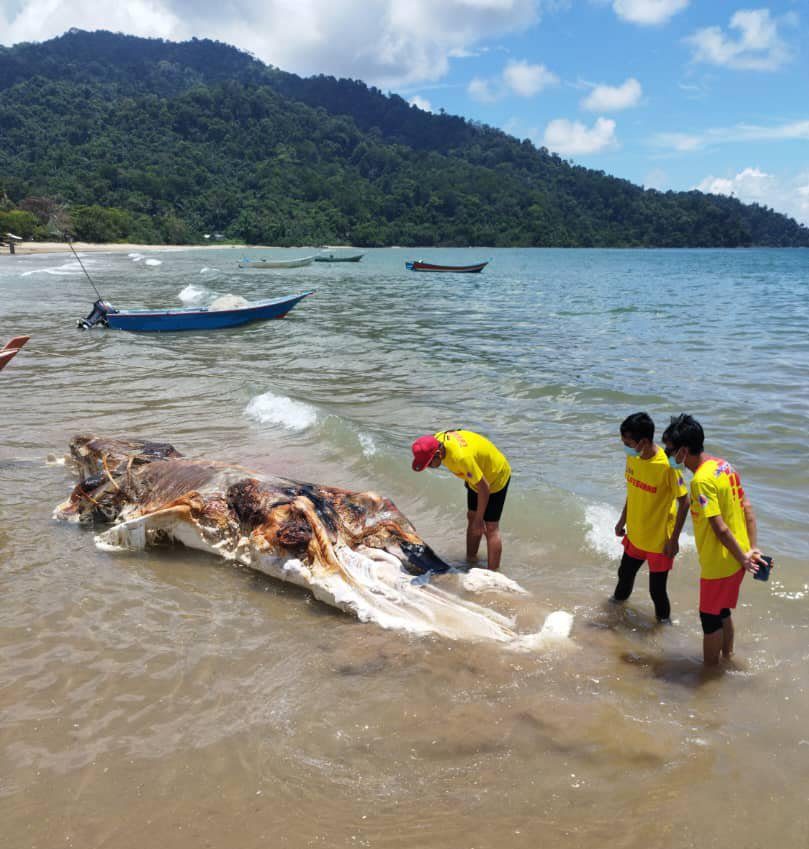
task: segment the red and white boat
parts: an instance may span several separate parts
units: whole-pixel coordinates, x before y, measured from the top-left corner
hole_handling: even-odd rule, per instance
[[[18,336],[10,340],[0,351],[0,371],[4,368],[18,352],[27,342],[31,338],[28,336]]]

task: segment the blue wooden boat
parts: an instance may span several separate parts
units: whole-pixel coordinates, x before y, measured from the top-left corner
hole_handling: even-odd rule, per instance
[[[135,332],[165,332],[210,330],[234,327],[257,321],[282,318],[300,301],[314,292],[312,291],[276,299],[256,301],[244,306],[231,309],[217,310],[206,308],[186,308],[151,310],[118,310],[99,298],[94,304],[92,312],[84,319],[78,321],[78,327],[88,329],[96,325]]]

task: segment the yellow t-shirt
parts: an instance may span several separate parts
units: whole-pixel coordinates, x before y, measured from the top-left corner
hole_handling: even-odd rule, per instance
[[[662,553],[665,543],[672,533],[677,511],[676,498],[688,494],[681,471],[671,467],[664,450],[657,446],[655,456],[647,460],[637,456],[627,458],[625,473],[627,485],[627,516],[626,523],[627,535],[631,543],[641,550],[653,553]]]
[[[711,458],[700,464],[691,482],[691,511],[697,548],[701,566],[701,577],[707,579],[724,578],[736,573],[742,567],[723,544],[710,526],[709,517],[721,516],[744,552],[751,549],[743,507],[744,491],[738,474],[730,464],[721,459]]]
[[[483,476],[488,482],[491,494],[500,491],[508,483],[511,473],[510,465],[505,457],[492,442],[483,436],[474,432],[465,430],[440,431],[434,436],[447,448],[443,463],[454,475],[462,479],[473,491],[477,492],[477,486]]]

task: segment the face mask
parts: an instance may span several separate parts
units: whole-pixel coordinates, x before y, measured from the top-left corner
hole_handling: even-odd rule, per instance
[[[669,465],[673,468],[678,469],[683,469],[684,465],[682,462],[678,463],[675,458],[675,455],[670,455],[668,458]]]
[[[623,445],[625,452],[628,456],[633,457],[640,456],[641,452],[635,448],[629,447],[631,446]]]

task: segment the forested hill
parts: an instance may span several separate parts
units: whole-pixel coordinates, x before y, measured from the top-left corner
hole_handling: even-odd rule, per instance
[[[809,229],[771,210],[724,197],[644,190],[626,181],[568,163],[544,149],[454,116],[429,114],[359,82],[320,76],[306,79],[275,69],[232,47],[202,39],[180,44],[102,32],[72,31],[52,41],[0,49],[0,227],[46,238],[57,227],[70,229],[80,238],[103,241],[192,242],[213,231],[254,243],[285,244],[575,246],[809,246]]]

